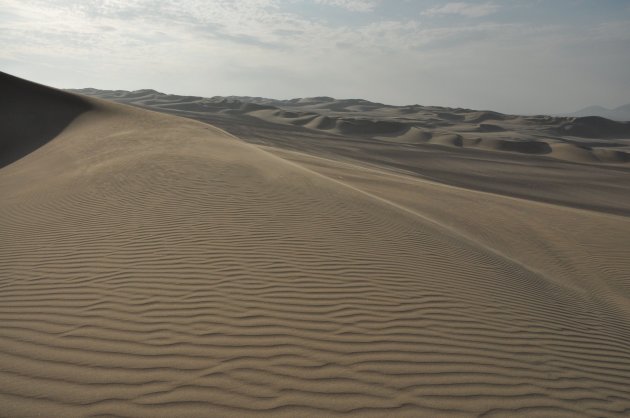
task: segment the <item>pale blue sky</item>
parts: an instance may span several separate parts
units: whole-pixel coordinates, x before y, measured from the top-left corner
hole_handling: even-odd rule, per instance
[[[152,88],[174,94],[213,95],[245,95],[284,98],[327,95],[342,98],[362,98],[394,104],[417,104],[490,109],[514,113],[556,113],[575,110],[593,104],[615,107],[630,102],[630,0],[540,0],[468,1],[400,0],[67,0],[0,0],[0,70],[56,87],[122,89]]]

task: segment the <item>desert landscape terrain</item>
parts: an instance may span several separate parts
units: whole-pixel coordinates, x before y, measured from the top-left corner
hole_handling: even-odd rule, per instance
[[[419,106],[392,106],[360,100],[337,100],[329,97],[283,100],[242,97],[197,97],[168,95],[154,91],[58,90],[0,73],[0,232],[0,417],[335,417],[626,417],[630,408],[630,123],[594,117],[517,116],[487,111]]]

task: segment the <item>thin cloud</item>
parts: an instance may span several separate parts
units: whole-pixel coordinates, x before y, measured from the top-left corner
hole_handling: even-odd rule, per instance
[[[182,0],[178,2],[167,0],[0,0],[4,4],[0,14],[0,65],[4,70],[41,82],[63,87],[140,88],[149,87],[169,92],[202,95],[232,94],[284,97],[319,95],[358,97],[399,104],[417,102],[478,108],[495,108],[513,112],[573,108],[576,103],[627,103],[630,59],[630,18],[619,11],[586,27],[563,15],[537,20],[521,19],[513,7],[501,5],[502,14],[493,20],[477,19],[499,9],[494,3],[453,2],[426,10],[417,2],[400,0],[392,10],[393,2],[320,0],[322,7],[305,7],[306,0]],[[360,14],[359,18],[338,19],[340,10]],[[421,15],[447,17],[429,19]]]
[[[334,6],[343,8],[349,11],[358,12],[373,12],[379,1],[380,0],[316,0],[316,3],[324,5]]]
[[[423,12],[422,15],[430,17],[445,15],[458,15],[471,18],[477,18],[486,16],[494,13],[499,9],[498,5],[491,3],[474,4],[461,2],[453,2],[440,6],[435,6]]]

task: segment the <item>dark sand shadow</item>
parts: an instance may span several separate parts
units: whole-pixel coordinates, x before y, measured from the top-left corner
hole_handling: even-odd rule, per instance
[[[0,72],[0,168],[10,164],[29,154],[59,135],[74,119],[84,112],[91,109],[89,102],[78,96],[34,83]]]

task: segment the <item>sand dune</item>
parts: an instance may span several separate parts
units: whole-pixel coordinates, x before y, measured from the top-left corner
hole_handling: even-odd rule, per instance
[[[25,82],[9,75],[3,74],[2,93],[3,99],[0,103],[0,168],[26,155],[55,137],[75,118],[82,113],[90,109],[90,104],[85,100],[75,95],[56,90],[43,89],[38,85]]]
[[[495,112],[479,112],[468,109],[418,106],[394,106],[380,105],[369,111],[356,111],[332,112],[313,108],[319,104],[334,103],[335,99],[327,97],[285,100],[245,97],[188,98],[154,92],[151,100],[159,100],[160,106],[149,105],[150,101],[129,99],[118,91],[80,90],[94,96],[107,98],[198,120],[218,126],[250,143],[301,152],[322,157],[372,165],[452,185],[527,199],[625,215],[630,215],[630,172],[627,168],[630,158],[630,138],[586,138],[558,135],[558,127],[574,119],[548,116],[518,116],[502,115]],[[343,134],[335,127],[341,118],[395,121],[407,126],[408,130],[387,134]],[[249,102],[272,107],[244,113],[237,109]],[[184,102],[194,104],[194,111],[174,109],[171,105]],[[467,123],[465,118],[494,117],[493,122]],[[504,131],[494,132],[480,132],[480,126],[489,124],[499,127]]]
[[[277,146],[301,126],[274,124],[252,116],[239,128],[261,142],[275,136],[278,142],[263,147],[249,144],[211,125],[114,103],[65,94],[2,75],[0,85],[10,106],[3,107],[2,136],[32,151],[0,169],[0,231],[0,416],[94,417],[99,416],[201,417],[214,416],[347,416],[620,417],[630,415],[630,220],[625,214],[628,197],[617,193],[627,184],[600,186],[586,182],[578,189],[567,188],[564,197],[541,202],[554,190],[542,178],[532,200],[485,192],[482,178],[460,168],[474,160],[480,176],[493,177],[481,160],[485,150],[449,149],[450,167],[437,158],[445,147],[432,148],[435,162],[478,185],[471,189],[428,180],[401,169],[408,162],[379,142],[381,161],[369,160],[369,148],[359,139],[346,140],[318,138],[319,149],[307,136],[294,138],[304,149]],[[552,162],[562,178],[624,179],[625,169]],[[38,120],[54,119],[47,129],[19,137],[24,109]],[[545,168],[527,164],[529,157],[520,157],[508,168],[515,176]],[[333,159],[325,156],[333,150],[355,150],[363,160],[346,158],[341,151]],[[508,176],[501,187],[518,195],[519,183]],[[456,156],[474,152],[466,161]]]
[[[593,116],[583,117],[574,118],[568,122],[560,126],[559,129],[562,133],[580,137],[593,138],[622,137],[630,137],[630,122],[621,122],[609,120],[601,117]]]
[[[107,91],[84,89],[74,91],[97,97],[105,98],[216,123],[218,114],[229,115],[234,119],[224,125],[229,131],[233,125],[246,123],[252,117],[279,127],[289,125],[355,139],[378,140],[421,147],[443,146],[536,156],[586,164],[605,164],[624,165],[630,162],[630,122],[617,122],[597,117],[577,117],[527,116],[506,115],[496,112],[413,105],[409,106],[394,106],[357,99],[338,100],[330,97],[319,97],[285,100],[246,97],[210,98],[168,95],[152,90],[140,90],[135,92]],[[418,131],[423,131],[422,136],[414,135]],[[592,138],[600,139],[593,143]]]

